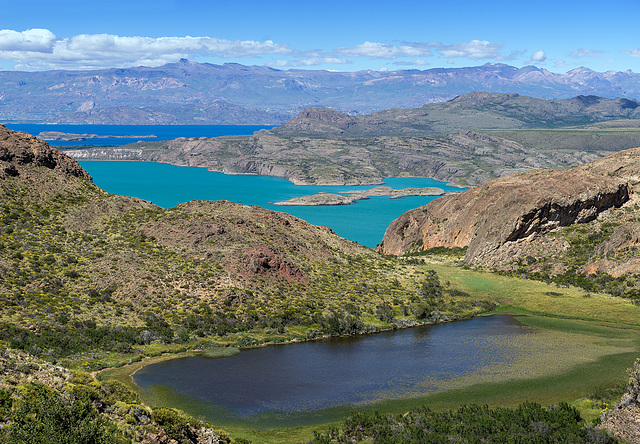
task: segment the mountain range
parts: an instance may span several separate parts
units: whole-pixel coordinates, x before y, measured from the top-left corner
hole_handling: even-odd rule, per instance
[[[389,108],[410,108],[448,100],[458,95],[474,91],[521,94],[540,98],[555,99],[570,98],[579,95],[596,95],[608,98],[622,97],[640,99],[640,74],[632,72],[597,72],[583,67],[562,74],[531,66],[518,68],[504,64],[487,64],[477,67],[418,70],[340,72],[317,70],[282,70],[260,66],[247,66],[231,63],[219,65],[182,60],[158,67],[139,67],[83,71],[62,70],[34,72],[0,71],[0,121],[81,124],[280,124],[306,107],[328,107],[351,115],[366,114]]]

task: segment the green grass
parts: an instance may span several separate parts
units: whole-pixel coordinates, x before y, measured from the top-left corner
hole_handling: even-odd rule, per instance
[[[473,299],[486,299],[500,304],[503,310],[514,310],[520,313],[540,314],[546,316],[614,323],[619,325],[640,326],[640,307],[634,305],[628,300],[607,295],[593,293],[587,299],[585,291],[574,287],[559,287],[541,282],[498,275],[491,273],[470,270],[441,263],[434,262],[424,266],[435,270],[442,281],[451,281],[458,289],[470,294]]]

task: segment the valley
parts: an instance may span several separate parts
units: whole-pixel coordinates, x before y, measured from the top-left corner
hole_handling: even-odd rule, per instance
[[[194,440],[208,435],[219,441],[298,442],[349,431],[337,423],[354,409],[353,400],[271,420],[268,411],[260,424],[212,414],[210,408],[167,389],[145,392],[131,383],[131,374],[156,361],[197,355],[231,360],[248,348],[357,335],[440,324],[482,316],[510,316],[532,335],[528,341],[509,340],[508,345],[518,351],[512,367],[496,367],[490,376],[471,373],[430,393],[420,392],[358,404],[359,415],[398,414],[422,406],[440,410],[473,403],[520,409],[523,399],[550,405],[567,402],[585,419],[597,420],[604,405],[615,403],[625,391],[626,374],[640,352],[635,218],[638,178],[637,149],[620,150],[636,143],[638,120],[630,101],[590,98],[548,101],[515,95],[476,93],[422,109],[386,111],[358,118],[326,109],[307,109],[280,127],[258,131],[252,135],[142,142],[129,146],[56,150],[35,137],[0,127],[1,230],[0,235],[0,339],[7,347],[3,358],[19,371],[4,375],[1,395],[12,400],[4,414],[12,437],[18,435],[27,392],[20,385],[30,374],[40,383],[27,390],[49,390],[69,405],[93,398],[91,413],[102,425],[94,430],[122,440]],[[357,185],[376,184],[390,176],[428,176],[477,187],[441,197],[394,220],[377,251],[340,237],[329,228],[313,225],[287,214],[225,201],[190,201],[165,209],[145,200],[112,194],[96,186],[88,173],[68,153],[79,159],[128,159],[207,167],[215,171],[276,175],[297,183]],[[476,115],[484,127],[465,129],[464,113]],[[396,192],[379,186],[358,195],[364,197]],[[443,193],[432,189],[406,189],[398,194]],[[327,201],[328,195],[310,195],[300,202]],[[431,170],[424,166],[438,158],[447,164]],[[583,422],[574,433],[597,433]]]

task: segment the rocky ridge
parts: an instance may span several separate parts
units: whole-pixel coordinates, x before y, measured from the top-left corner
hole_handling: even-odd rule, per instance
[[[63,176],[71,176],[84,179],[91,180],[90,176],[76,161],[60,152],[59,150],[51,148],[48,144],[27,133],[10,131],[4,125],[0,125],[0,180],[9,176],[15,177],[20,174],[18,166],[31,164],[36,167],[42,166],[61,174]]]
[[[583,226],[580,232],[593,233],[593,239],[601,239],[593,247],[590,257],[580,270],[584,273],[604,272],[615,276],[640,272],[634,244],[637,240],[637,222],[632,215],[638,200],[637,187],[640,176],[640,148],[619,152],[587,164],[564,171],[539,170],[502,177],[482,186],[471,188],[459,194],[440,198],[423,207],[408,211],[392,223],[387,230],[380,250],[386,254],[402,254],[412,251],[422,251],[436,247],[467,248],[465,259],[466,263],[497,267],[504,267],[524,261],[538,261],[537,269],[547,264],[562,274],[569,266],[570,257],[562,258],[576,249],[580,242],[572,237],[573,227],[563,231],[562,227]]]

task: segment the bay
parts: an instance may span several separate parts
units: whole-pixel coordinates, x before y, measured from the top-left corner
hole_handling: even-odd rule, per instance
[[[374,186],[300,186],[278,177],[252,175],[227,175],[195,167],[179,167],[166,164],[130,161],[80,161],[81,166],[89,172],[97,185],[111,193],[136,197],[150,201],[164,208],[169,208],[189,200],[225,200],[248,205],[254,205],[273,210],[285,212],[305,220],[315,225],[328,226],[341,236],[369,247],[374,247],[380,243],[389,224],[407,210],[424,205],[433,200],[435,196],[417,196],[394,199],[384,196],[358,201],[350,205],[330,206],[280,206],[272,204],[296,197],[324,192],[333,193],[356,190],[363,191]],[[385,184],[395,189],[410,188],[437,187],[447,191],[459,190],[444,183],[425,178],[389,178],[384,180]]]

